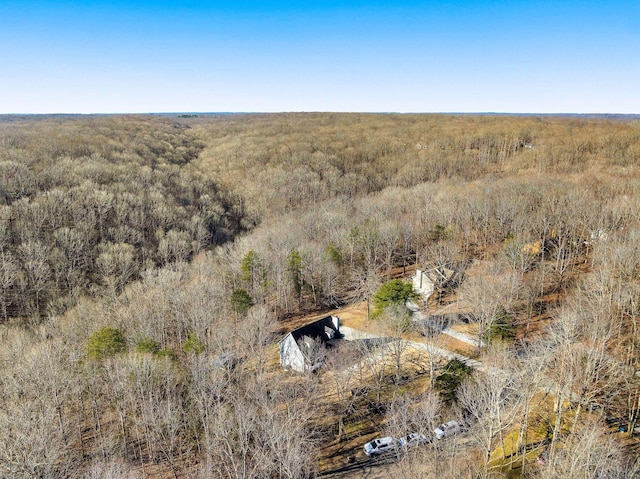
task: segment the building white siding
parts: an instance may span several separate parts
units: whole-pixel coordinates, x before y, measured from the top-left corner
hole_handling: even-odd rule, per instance
[[[424,300],[431,296],[434,291],[435,285],[431,278],[428,277],[426,273],[421,270],[416,270],[413,279],[413,287],[416,292],[423,296]]]
[[[281,366],[292,369],[299,372],[305,372],[305,359],[301,351],[292,334],[288,334],[280,343],[280,360]]]

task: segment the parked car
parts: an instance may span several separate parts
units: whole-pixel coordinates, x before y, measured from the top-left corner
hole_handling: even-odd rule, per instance
[[[460,424],[456,421],[452,420],[441,425],[433,431],[437,439],[442,439],[446,437],[452,436],[462,432],[462,428]]]
[[[431,439],[426,436],[427,435],[416,433],[412,433],[398,439],[398,446],[400,447],[409,448],[414,446],[427,444],[431,442]]]
[[[396,448],[396,440],[392,437],[382,437],[374,440],[364,445],[364,453],[368,456],[377,455],[392,451]]]

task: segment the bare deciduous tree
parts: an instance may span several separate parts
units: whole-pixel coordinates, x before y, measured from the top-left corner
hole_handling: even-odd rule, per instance
[[[7,308],[15,301],[12,287],[17,281],[19,273],[19,266],[17,262],[13,257],[10,252],[4,251],[0,251],[0,306],[2,310],[3,320],[8,321],[8,312]]]
[[[516,410],[517,392],[510,371],[494,368],[485,374],[477,374],[465,380],[459,389],[457,395],[459,405],[476,421],[472,426],[472,432],[483,452],[483,472],[486,477],[489,472],[489,464],[494,442],[498,437],[503,452],[505,447],[503,440],[503,432],[512,425]]]
[[[501,271],[491,266],[488,270],[468,277],[462,284],[460,290],[461,299],[471,304],[474,319],[478,322],[478,341],[480,345],[487,336],[488,331],[502,307],[508,311],[520,285],[520,280],[517,275],[509,271]]]
[[[135,273],[137,269],[137,264],[134,257],[135,251],[132,245],[125,243],[109,243],[101,245],[101,251],[96,260],[96,268],[101,278],[103,283],[112,299],[121,291],[124,286]]]

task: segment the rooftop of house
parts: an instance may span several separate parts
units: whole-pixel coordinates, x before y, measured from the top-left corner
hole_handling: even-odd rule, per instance
[[[294,330],[289,333],[293,336],[294,340],[298,341],[303,336],[314,338],[319,338],[326,342],[336,337],[340,337],[339,324],[339,318],[332,316],[327,316],[312,323],[303,326]]]

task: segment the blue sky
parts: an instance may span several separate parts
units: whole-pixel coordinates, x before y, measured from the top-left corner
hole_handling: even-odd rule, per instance
[[[74,1],[0,1],[0,113],[85,113],[211,111],[324,111],[604,113],[640,113],[640,0],[476,1],[243,1]]]

